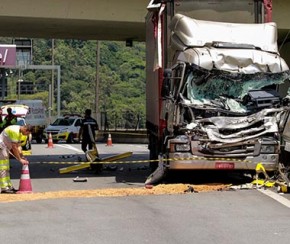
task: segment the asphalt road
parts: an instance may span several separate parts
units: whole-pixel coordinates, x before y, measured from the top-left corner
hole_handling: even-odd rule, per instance
[[[143,144],[113,144],[113,146],[108,146],[104,143],[97,144],[100,157],[103,158],[128,152],[132,152],[132,156],[118,161],[123,164],[113,165],[110,164],[111,167],[105,164],[101,173],[97,173],[93,170],[89,170],[88,168],[63,174],[58,173],[60,169],[76,165],[68,163],[77,163],[86,161],[84,154],[80,148],[80,144],[70,144],[60,143],[58,144],[54,144],[54,148],[49,148],[44,144],[32,144],[32,155],[27,157],[30,162],[29,169],[34,193],[35,192],[41,192],[52,191],[86,189],[133,186],[131,184],[143,186],[146,179],[150,173],[148,163],[136,163],[134,164],[124,163],[124,161],[132,161],[148,160],[148,154],[147,145]],[[16,189],[19,182],[21,171],[21,166],[18,161],[12,160],[11,178],[12,178]],[[81,182],[77,183],[73,181],[77,177],[82,178],[88,178],[86,183]]]
[[[118,243],[151,243],[158,244],[195,243],[199,244],[218,243],[241,244],[248,243],[271,243],[288,244],[290,239],[290,211],[288,206],[284,205],[275,198],[278,194],[273,198],[261,191],[253,190],[239,190],[235,191],[224,191],[170,195],[78,198],[42,200],[5,203],[0,203],[0,214],[1,218],[0,237],[7,243],[103,243],[113,244]],[[33,148],[33,156],[30,156],[30,174],[34,192],[41,192],[80,189],[107,188],[112,187],[143,187],[146,178],[150,172],[146,163],[138,164],[121,164],[115,169],[106,169],[99,174],[86,170],[77,171],[66,174],[59,174],[58,169],[68,165],[47,163],[51,162],[74,162],[83,157],[79,144],[55,144],[55,148],[49,149],[43,144],[39,145],[35,144]],[[146,145],[116,144],[109,148],[104,144],[98,144],[100,155],[104,157],[119,153],[132,151],[134,155],[126,160],[148,160],[148,153]],[[13,161],[11,170],[13,181],[16,187],[19,182],[19,176],[21,169],[19,163]],[[76,176],[89,178],[87,182],[72,182]]]

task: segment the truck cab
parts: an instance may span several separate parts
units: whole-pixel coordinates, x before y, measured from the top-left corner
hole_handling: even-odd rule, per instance
[[[151,1],[148,7],[148,15],[146,19],[147,68],[146,72],[147,104],[147,127],[149,138],[150,159],[158,161],[158,167],[145,183],[153,183],[159,180],[167,170],[231,170],[254,171],[258,163],[262,163],[267,171],[273,171],[277,169],[281,148],[282,135],[289,115],[289,93],[284,96],[278,93],[280,84],[286,84],[289,80],[289,69],[285,61],[279,54],[277,43],[277,27],[274,22],[262,23],[265,19],[269,20],[269,16],[262,16],[265,7],[261,1],[222,1],[214,6],[207,1]],[[230,12],[246,18],[247,22],[237,23],[236,15],[229,16]],[[199,14],[212,11],[212,15],[203,15]],[[230,23],[230,17],[236,20]],[[204,19],[197,19],[198,16]]]

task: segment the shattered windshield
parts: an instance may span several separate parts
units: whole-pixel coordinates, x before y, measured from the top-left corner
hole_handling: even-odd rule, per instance
[[[208,99],[215,99],[221,96],[232,98],[241,99],[251,90],[258,90],[268,86],[282,84],[285,80],[289,79],[290,75],[289,71],[282,72],[278,73],[262,73],[250,74],[232,73],[224,71],[218,70],[213,70],[209,71],[196,66],[192,65],[192,69],[187,78],[188,90],[188,94],[190,98],[199,100]]]
[[[290,75],[289,71],[274,73],[257,73],[253,74],[231,73],[226,71],[216,70],[207,70],[195,65],[190,65],[187,69],[187,73],[185,76],[185,81],[187,94],[184,94],[192,105],[207,105],[216,107],[216,106],[236,112],[245,112],[248,110],[245,103],[245,99],[251,93],[257,97],[261,97],[264,95],[272,97],[279,97],[279,95],[274,94],[276,85],[282,84],[289,79]],[[267,89],[272,91],[266,93]]]

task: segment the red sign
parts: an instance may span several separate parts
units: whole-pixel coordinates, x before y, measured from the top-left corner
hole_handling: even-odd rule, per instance
[[[2,44],[4,45],[0,45],[0,68],[15,68],[16,66],[16,45],[10,45]]]

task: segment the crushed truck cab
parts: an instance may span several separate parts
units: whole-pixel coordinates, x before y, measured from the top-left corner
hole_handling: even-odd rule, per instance
[[[244,170],[254,171],[258,163],[262,163],[266,170],[273,171],[278,167],[281,145],[282,133],[289,115],[289,92],[283,95],[279,93],[279,86],[287,82],[290,76],[289,69],[283,58],[279,55],[277,43],[277,28],[275,23],[249,23],[245,24],[202,20],[195,19],[175,11],[169,12],[168,5],[173,4],[170,9],[177,7],[173,3],[161,4],[150,10],[146,20],[147,26],[147,85],[147,125],[149,140],[150,159],[157,159],[159,162],[157,170],[148,178],[147,183],[153,183],[161,178],[166,170],[171,169],[212,170]]]

